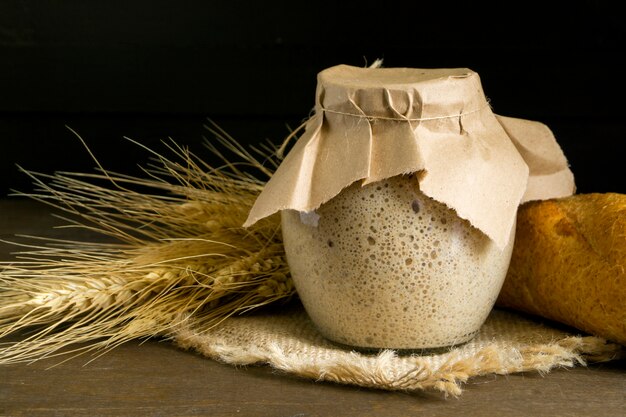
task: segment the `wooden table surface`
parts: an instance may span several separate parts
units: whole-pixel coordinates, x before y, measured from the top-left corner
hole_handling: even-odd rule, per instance
[[[27,365],[0,365],[0,416],[299,416],[456,416],[626,416],[626,360],[569,369],[558,369],[544,376],[534,373],[515,374],[506,376],[488,376],[470,380],[460,398],[447,398],[435,392],[421,393],[385,392],[311,381],[284,375],[265,367],[232,367],[177,349],[165,341],[129,342],[86,366],[87,359],[79,358],[51,368],[58,360],[46,360]],[[22,199],[0,200],[0,239],[10,239],[15,233],[43,235],[58,237],[73,237],[68,230],[50,229],[57,221],[47,214],[49,209]],[[14,248],[1,243],[0,259],[7,260]]]

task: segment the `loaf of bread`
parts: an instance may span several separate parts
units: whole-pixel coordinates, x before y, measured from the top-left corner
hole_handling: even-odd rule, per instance
[[[626,345],[626,194],[607,193],[603,194],[581,194],[559,199],[526,203],[519,208],[515,244],[509,270],[496,305],[519,310],[561,322],[586,332]]]

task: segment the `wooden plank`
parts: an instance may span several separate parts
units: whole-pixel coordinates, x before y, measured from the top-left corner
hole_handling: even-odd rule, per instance
[[[309,416],[446,415],[489,416],[494,415],[525,416],[529,415],[624,416],[626,384],[624,361],[570,370],[557,370],[544,377],[534,374],[483,377],[470,382],[460,399],[446,398],[436,393],[409,394],[368,390],[310,381],[279,374],[263,367],[237,368],[217,363],[194,354],[181,351],[165,342],[149,342],[141,345],[132,341],[83,367],[85,360],[80,358],[47,370],[55,361],[49,360],[26,365],[5,366],[1,368],[0,397],[0,415],[21,416],[60,415],[90,416],[145,415],[201,415],[224,416],[240,415],[251,416]]]
[[[437,393],[407,393],[378,391],[311,381],[282,374],[265,367],[232,367],[178,349],[166,341],[153,340],[145,343],[129,342],[88,364],[88,357],[83,357],[58,365],[59,359],[47,359],[28,365],[0,366],[0,416],[170,416],[210,415],[215,416],[349,416],[412,415],[519,416],[538,415],[561,416],[623,416],[626,409],[626,361],[622,360],[580,368],[556,370],[545,376],[529,373],[500,376],[491,375],[471,380],[460,398],[446,398]],[[46,215],[48,209],[24,200],[0,201],[0,238],[5,239],[16,232],[63,237],[74,235],[66,229],[49,230],[58,221]],[[8,259],[11,248],[4,243],[0,248],[0,259]]]

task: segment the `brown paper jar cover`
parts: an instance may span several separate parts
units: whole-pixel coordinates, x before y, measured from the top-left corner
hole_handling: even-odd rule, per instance
[[[289,209],[307,212],[315,209],[358,180],[364,185],[402,174],[418,173],[420,191],[455,210],[458,216],[467,220],[502,248],[507,244],[519,204],[524,201],[566,196],[574,192],[574,180],[564,155],[549,129],[541,123],[495,115],[484,94],[478,73],[468,69],[362,68],[340,65],[319,72],[316,94],[315,113],[307,122],[305,131],[267,184],[255,203],[244,226],[248,226],[278,211]]]

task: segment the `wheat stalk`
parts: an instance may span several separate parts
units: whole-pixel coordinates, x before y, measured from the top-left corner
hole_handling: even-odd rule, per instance
[[[30,334],[18,341],[0,343],[0,364],[24,362],[60,355],[76,355],[91,351],[104,352],[130,339],[169,335],[182,321],[192,318],[208,329],[230,316],[289,298],[295,293],[286,262],[277,217],[267,218],[247,230],[241,227],[253,202],[263,186],[263,181],[245,172],[243,165],[270,176],[278,162],[269,157],[269,168],[222,131],[215,130],[220,147],[210,144],[208,149],[224,159],[224,166],[216,168],[206,165],[193,154],[172,142],[166,143],[176,162],[148,149],[155,161],[145,169],[147,178],[137,178],[102,170],[93,174],[58,173],[47,175],[25,171],[36,184],[36,191],[25,195],[51,205],[69,214],[68,227],[86,228],[116,239],[117,243],[71,242],[50,240],[40,244],[28,244],[15,261],[0,264],[0,338],[34,328]],[[227,150],[242,159],[240,165],[230,162],[221,151]],[[141,187],[143,192],[134,191],[133,187]]]

